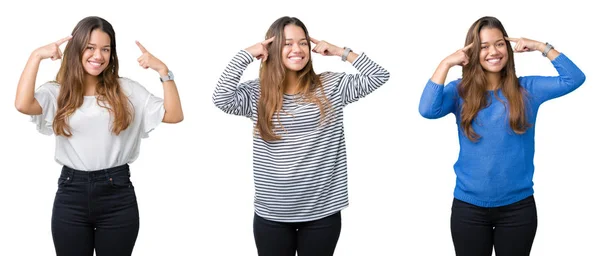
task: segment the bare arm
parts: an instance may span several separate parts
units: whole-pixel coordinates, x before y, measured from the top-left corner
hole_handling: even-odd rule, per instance
[[[471,44],[457,51],[451,55],[445,58],[438,66],[431,78],[431,81],[437,84],[444,85],[449,71],[451,67],[458,65],[464,66],[464,65],[468,64],[469,56],[468,58],[467,51],[473,46],[473,42]]]
[[[42,108],[34,97],[36,76],[40,65],[41,59],[33,53],[32,53],[21,75],[18,85],[15,102],[15,106],[18,111],[24,114],[31,115],[38,115],[42,114]]]
[[[28,60],[20,78],[17,89],[15,101],[15,106],[18,111],[24,114],[31,115],[41,115],[43,110],[40,105],[34,97],[36,79],[40,64],[43,59],[50,58],[54,60],[60,59],[62,56],[60,49],[59,50],[60,45],[70,40],[72,36],[68,36],[55,42],[39,48],[33,51]]]
[[[505,39],[511,42],[515,43],[514,50],[517,53],[536,51],[542,52],[543,53],[546,47],[546,44],[541,42],[525,38],[515,38],[505,37]],[[551,49],[546,56],[549,60],[553,61],[557,57],[561,54],[556,49]]]
[[[175,81],[172,80],[163,82],[164,98],[164,103],[165,113],[162,122],[167,123],[180,123],[183,119],[183,112],[179,94],[176,86]],[[161,61],[148,52],[140,43],[136,41],[136,43],[142,52],[142,56],[138,58],[139,65],[146,69],[150,68],[158,72],[160,76],[167,76],[169,68]]]
[[[172,80],[163,82],[164,98],[165,115],[162,121],[165,123],[177,123],[183,121],[183,112],[179,94],[174,80]],[[165,65],[165,69],[157,72],[162,76],[166,76],[168,71]]]

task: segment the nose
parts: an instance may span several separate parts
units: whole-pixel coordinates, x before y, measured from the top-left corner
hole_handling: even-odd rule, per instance
[[[102,58],[101,49],[96,49],[93,54],[93,58],[96,59],[100,59]]]
[[[493,45],[489,47],[489,50],[490,54],[494,54],[497,53],[497,50],[496,46]]]
[[[292,52],[299,52],[300,50],[300,46],[296,43],[294,43],[292,47]]]

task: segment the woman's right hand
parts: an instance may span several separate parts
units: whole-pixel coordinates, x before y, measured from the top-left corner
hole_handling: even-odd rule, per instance
[[[62,54],[59,47],[66,42],[70,40],[73,36],[69,36],[49,44],[36,49],[32,52],[22,73],[17,87],[17,91],[15,101],[15,106],[18,111],[24,114],[31,115],[41,115],[43,112],[42,108],[39,103],[35,98],[35,83],[38,70],[41,60],[49,58],[56,60],[62,58]]]
[[[469,62],[469,56],[467,55],[467,51],[473,46],[473,42],[467,46],[459,50],[447,57],[442,61],[445,64],[449,67],[455,66],[458,65],[464,66],[468,64]]]
[[[57,41],[41,47],[37,49],[32,54],[41,60],[45,59],[50,58],[53,60],[61,59],[62,55],[61,51],[59,47],[63,44],[68,41],[72,38],[72,36],[68,36]]]
[[[433,75],[430,79],[434,83],[443,85],[445,82],[448,73],[451,67],[458,65],[464,66],[469,63],[469,57],[467,53],[469,49],[473,46],[473,42],[465,47],[459,50],[442,60],[435,71]]]
[[[267,60],[268,56],[268,50],[267,48],[269,44],[273,41],[275,37],[272,37],[264,41],[260,42],[245,49],[247,51],[254,57],[258,59],[263,61],[263,62]]]

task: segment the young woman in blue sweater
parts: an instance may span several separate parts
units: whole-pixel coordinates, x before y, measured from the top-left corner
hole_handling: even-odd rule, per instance
[[[537,229],[537,213],[533,195],[534,149],[535,122],[538,109],[543,102],[562,96],[578,88],[585,80],[585,75],[567,56],[554,49],[552,45],[524,38],[510,38],[499,20],[493,17],[481,17],[469,28],[464,47],[444,59],[426,85],[421,97],[419,111],[423,117],[431,119],[441,118],[452,112],[455,116],[458,127],[460,151],[454,170],[457,176],[451,218],[451,231],[456,254],[462,256],[481,255],[491,255],[493,247],[497,256],[512,256],[529,255]],[[513,52],[521,52],[539,51],[553,64],[559,75],[554,77],[546,76],[516,76]],[[462,78],[444,85],[449,69],[454,66],[462,66]],[[514,51],[510,46],[515,42]]]

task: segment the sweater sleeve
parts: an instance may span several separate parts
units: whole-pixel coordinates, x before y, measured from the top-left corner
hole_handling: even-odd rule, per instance
[[[256,98],[254,94],[258,89],[258,80],[252,80],[241,83],[239,82],[246,68],[254,60],[251,54],[244,50],[240,50],[233,58],[227,66],[219,79],[212,98],[215,105],[225,113],[237,115],[251,117],[253,107],[256,103]]]
[[[460,80],[451,81],[447,86],[435,83],[429,79],[422,93],[419,105],[419,111],[422,116],[429,119],[435,119],[443,117],[451,112],[455,112],[458,96],[457,85]]]
[[[359,74],[343,74],[339,83],[337,86],[337,91],[342,101],[343,107],[362,98],[369,94],[387,82],[390,77],[390,73],[386,70],[370,59],[362,52],[354,61],[352,64],[359,72]]]
[[[520,83],[535,100],[540,104],[546,101],[563,96],[573,91],[582,85],[586,78],[584,73],[565,55],[562,53],[551,62],[558,73],[558,76],[528,76],[520,78]]]

